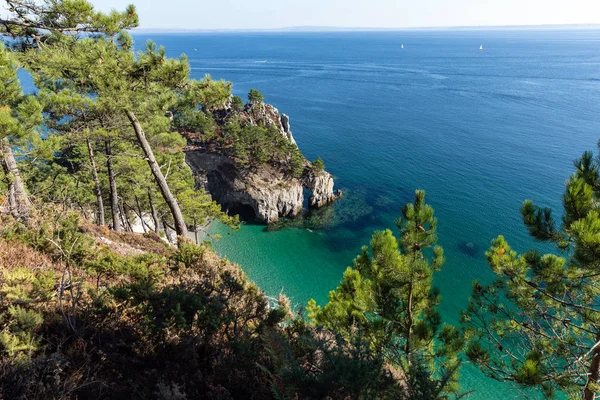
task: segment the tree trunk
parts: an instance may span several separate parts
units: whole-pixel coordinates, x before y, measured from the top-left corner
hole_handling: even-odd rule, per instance
[[[159,232],[159,220],[157,211],[155,207],[150,189],[148,191],[148,197],[151,209],[152,216],[154,223],[154,230],[157,235]]]
[[[125,209],[125,205],[122,206],[122,207],[125,220],[127,224],[128,228],[128,229],[130,232],[134,232],[133,227],[133,226],[130,219],[128,214],[127,213]]]
[[[139,198],[136,194],[135,197],[138,215],[140,219],[140,220],[144,233],[147,233],[146,225],[144,220],[142,208],[140,204]]]
[[[125,232],[129,231],[127,223],[125,217],[125,213],[120,203],[119,206],[119,210],[120,222],[122,227]]]
[[[162,194],[164,199],[168,206],[173,216],[176,232],[178,236],[187,237],[187,227],[177,201],[171,192],[167,182],[156,160],[152,150],[146,138],[142,127],[134,113],[130,111],[125,111],[132,125],[138,140],[146,156],[148,163]]]
[[[594,400],[596,396],[595,386],[597,385],[600,377],[600,346],[595,346],[592,352],[592,359],[588,373],[588,377],[584,391],[583,400]],[[600,330],[596,337],[596,343],[600,342]]]
[[[19,171],[18,166],[8,139],[5,138],[0,141],[0,156],[2,159],[2,165],[6,178],[8,181],[8,196],[10,212],[16,219],[26,220],[31,210],[31,202],[27,194]]]
[[[10,213],[11,211],[11,215],[16,216],[13,212],[14,208],[15,203],[16,205],[15,190],[14,185],[10,183],[10,181],[8,177],[7,180],[6,178],[8,185],[7,190],[7,195],[9,210]],[[6,169],[4,168],[3,169],[6,174]],[[2,161],[3,168],[4,164]]]
[[[171,236],[169,228],[165,220],[162,220],[163,229],[165,234],[165,237],[169,243],[174,244],[175,244],[176,241],[173,240]]]
[[[412,332],[412,328],[414,323],[412,311],[413,301],[413,287],[412,276],[411,281],[409,285],[408,301],[407,310],[407,324],[405,349],[405,353],[407,360],[407,364],[408,362],[410,366],[411,359],[410,361],[411,349],[410,343]]]
[[[194,233],[196,245],[200,244],[199,243],[198,236],[198,228],[196,218],[195,216],[193,220],[194,224]]]
[[[98,208],[97,221],[98,225],[101,226],[105,225],[105,218],[103,202],[102,193],[100,182],[95,161],[93,149],[91,143],[89,139],[87,139],[87,146],[91,164],[92,170],[92,174],[95,186],[95,191],[97,202],[97,210]]]
[[[112,150],[110,140],[105,140],[105,148],[107,159],[106,163],[107,167],[108,176],[110,189],[110,202],[112,215],[113,225],[113,230],[120,232],[122,231],[121,224],[119,220],[119,214],[118,195],[115,175],[112,162]]]

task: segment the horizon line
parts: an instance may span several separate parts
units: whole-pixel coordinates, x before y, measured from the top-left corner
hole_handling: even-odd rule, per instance
[[[176,33],[195,32],[199,33],[222,32],[288,32],[338,32],[361,31],[433,31],[456,30],[530,30],[553,29],[557,30],[564,29],[580,29],[585,30],[600,29],[600,23],[583,23],[569,24],[564,24],[503,25],[477,25],[455,26],[434,26],[412,27],[355,27],[333,26],[296,26],[272,28],[169,28],[135,28],[130,31],[135,32],[167,32]]]

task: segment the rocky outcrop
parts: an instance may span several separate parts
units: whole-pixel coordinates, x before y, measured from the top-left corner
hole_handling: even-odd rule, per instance
[[[309,198],[309,207],[314,208],[319,208],[329,204],[341,197],[341,193],[339,190],[337,193],[333,191],[334,183],[332,175],[326,172],[327,171],[314,172],[311,167],[306,167],[303,180],[304,186],[311,191],[311,195]]]
[[[269,165],[265,165],[257,171],[252,171],[240,167],[230,158],[226,156],[207,152],[201,149],[195,149],[186,151],[186,162],[191,168],[196,179],[197,188],[206,190],[222,208],[232,214],[238,214],[243,220],[252,220],[264,223],[270,223],[278,221],[280,217],[291,217],[297,215],[303,210],[304,198],[304,187],[312,192],[309,198],[309,207],[316,208],[329,204],[340,196],[333,191],[333,179],[331,175],[324,171],[313,173],[311,163],[307,163],[303,177],[299,179],[287,176],[279,170]]]
[[[285,114],[280,114],[278,109],[269,104],[261,103],[257,103],[253,104],[248,104],[240,116],[242,121],[255,126],[261,123],[267,127],[275,126],[280,131],[282,135],[295,145],[297,144],[294,138],[291,130],[289,117]]]
[[[286,114],[281,114],[280,120],[281,124],[281,130],[283,135],[295,145],[297,145],[297,144],[292,134],[290,125],[289,118]]]
[[[197,141],[188,135],[188,145],[186,149],[186,161],[193,171],[198,189],[203,189],[211,194],[212,198],[231,214],[238,214],[242,219],[268,223],[276,222],[281,217],[293,217],[303,210],[305,188],[311,192],[308,202],[309,207],[318,208],[331,203],[342,194],[333,192],[333,177],[325,171],[317,171],[310,162],[305,161],[303,173],[300,178],[294,177],[289,167],[279,161],[264,164],[254,168],[249,168],[239,165],[234,158],[210,143]],[[242,125],[263,126],[277,129],[287,140],[296,145],[290,126],[290,120],[287,115],[279,113],[275,107],[262,103],[248,104],[238,115]]]

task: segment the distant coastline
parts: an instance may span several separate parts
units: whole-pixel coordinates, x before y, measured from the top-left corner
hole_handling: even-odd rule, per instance
[[[392,28],[378,27],[343,27],[321,26],[307,26],[287,27],[264,29],[218,29],[170,28],[138,28],[131,31],[135,33],[239,33],[243,32],[252,33],[284,33],[305,32],[309,33],[328,32],[392,32],[396,31],[400,32],[405,31],[494,31],[505,30],[509,31],[530,30],[600,30],[600,24],[549,24],[545,25],[501,25],[483,26],[417,27],[396,27]]]

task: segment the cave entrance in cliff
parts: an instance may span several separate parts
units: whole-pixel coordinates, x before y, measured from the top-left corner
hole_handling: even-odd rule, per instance
[[[249,222],[254,222],[256,219],[256,214],[254,208],[247,204],[232,204],[228,209],[229,215],[239,215],[240,221]]]

